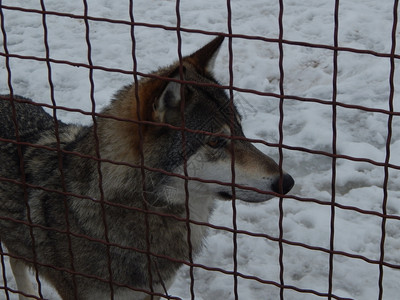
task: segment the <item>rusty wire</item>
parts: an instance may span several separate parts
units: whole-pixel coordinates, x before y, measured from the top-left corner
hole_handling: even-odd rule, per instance
[[[54,93],[54,86],[52,78],[52,71],[51,66],[49,61],[50,55],[50,48],[48,42],[48,32],[46,20],[46,14],[42,14],[42,22],[44,34],[44,42],[46,54],[46,64],[48,72],[48,81],[50,89],[50,95],[52,106],[56,105]],[[59,132],[59,123],[57,117],[57,109],[53,109],[54,128],[55,130],[56,144],[58,156],[58,167],[60,174],[60,178],[63,192],[66,193],[67,191],[63,166],[62,152],[61,152]],[[74,262],[74,256],[72,251],[72,247],[70,231],[69,213],[67,197],[65,194],[63,198],[65,212],[66,230],[66,234],[68,242],[68,246],[70,258],[71,270],[75,271]],[[72,276],[73,286],[73,290],[75,298],[78,298],[77,291],[76,278],[74,274]],[[44,0],[41,0],[40,3],[43,11],[46,12]]]
[[[16,141],[0,138],[1,142],[16,144],[21,160],[21,178],[17,180],[9,178],[0,177],[0,181],[8,182],[19,185],[24,189],[28,218],[26,222],[1,216],[0,218],[29,226],[33,245],[34,245],[33,227],[64,234],[68,240],[71,264],[69,269],[60,268],[37,261],[34,246],[32,251],[34,259],[13,256],[0,247],[1,257],[7,256],[24,260],[33,264],[36,269],[36,278],[39,288],[39,299],[43,298],[37,270],[37,266],[50,267],[72,275],[75,283],[76,276],[83,276],[96,279],[108,283],[110,287],[110,299],[113,299],[113,286],[127,286],[113,280],[110,255],[109,250],[111,246],[139,252],[147,255],[149,269],[150,285],[147,293],[175,299],[180,298],[154,293],[151,281],[156,274],[151,274],[151,257],[165,258],[190,267],[190,290],[193,300],[195,280],[192,271],[196,268],[231,275],[234,281],[234,297],[238,300],[238,278],[250,279],[263,284],[277,286],[280,290],[280,298],[284,300],[284,291],[289,290],[332,299],[345,299],[333,294],[333,256],[341,256],[364,261],[379,266],[379,299],[383,298],[383,268],[388,267],[400,270],[400,265],[386,262],[384,249],[387,220],[400,220],[400,216],[388,214],[386,207],[388,197],[387,193],[389,174],[389,169],[400,170],[400,166],[389,162],[393,116],[400,116],[393,106],[395,85],[394,80],[395,63],[400,57],[395,51],[398,18],[397,14],[399,1],[395,0],[393,6],[392,44],[390,53],[382,53],[369,50],[344,47],[338,46],[339,12],[339,0],[335,0],[333,45],[309,43],[283,39],[283,1],[279,0],[279,38],[271,38],[233,33],[231,23],[232,14],[229,0],[227,0],[227,33],[223,33],[182,27],[180,23],[180,1],[176,0],[176,26],[169,26],[139,22],[135,22],[132,11],[133,1],[129,0],[130,12],[130,21],[89,16],[87,12],[87,1],[83,0],[85,9],[83,14],[79,15],[45,10],[44,1],[41,1],[42,10],[3,5],[0,0],[1,29],[3,37],[3,50],[0,54],[6,61],[10,97],[0,97],[0,101],[9,101],[12,105],[17,102],[29,103],[22,99],[14,99],[11,78],[12,71],[8,60],[12,58],[46,62],[52,104],[32,103],[28,104],[52,108],[58,146],[54,148],[20,141],[14,108],[13,117],[16,127]],[[254,142],[279,149],[279,164],[282,178],[283,149],[330,157],[332,161],[331,201],[322,201],[317,199],[283,195],[262,191],[252,187],[242,186],[235,183],[234,156],[234,149],[232,149],[232,182],[223,182],[188,176],[185,158],[184,175],[171,173],[161,169],[150,168],[144,164],[142,139],[140,139],[141,164],[137,165],[101,159],[96,128],[96,118],[112,118],[116,120],[138,123],[138,134],[142,137],[141,126],[147,124],[162,126],[182,131],[183,141],[187,132],[211,134],[203,131],[186,129],[182,104],[182,127],[176,127],[166,124],[156,124],[142,120],[128,120],[95,112],[93,70],[100,70],[132,75],[136,89],[136,97],[139,106],[139,96],[137,92],[138,77],[156,78],[186,84],[202,84],[183,80],[182,63],[180,69],[180,79],[174,79],[138,72],[135,51],[136,44],[134,31],[135,27],[146,27],[157,28],[176,32],[178,39],[178,58],[182,62],[181,45],[182,47],[181,32],[202,34],[214,36],[221,35],[228,37],[229,53],[229,84],[225,86],[214,85],[227,90],[229,94],[231,109],[233,104],[233,92],[236,91],[277,98],[280,102],[279,143],[272,143],[257,139],[245,139]],[[64,181],[62,159],[63,153],[92,159],[98,163],[99,189],[102,191],[101,163],[105,162],[140,169],[142,174],[143,192],[146,188],[144,178],[146,170],[180,178],[185,180],[186,206],[186,217],[182,218],[148,210],[144,200],[143,208],[136,208],[106,201],[102,192],[100,200],[67,192]],[[106,205],[142,212],[146,215],[152,214],[174,218],[188,225],[189,261],[182,261],[152,252],[147,225],[147,249],[143,250],[111,243],[108,237],[107,226],[105,215]],[[337,92],[337,60],[339,52],[350,52],[362,55],[390,58],[390,86],[389,109],[381,109],[351,104],[342,103],[336,100]],[[28,188],[57,193],[64,196],[64,206],[68,207],[67,197],[71,196],[96,202],[101,205],[104,223],[104,239],[98,239],[70,231],[68,223],[68,208],[65,215],[67,225],[65,230],[34,224],[30,217],[27,193]],[[287,95],[284,90],[284,45],[315,48],[333,51],[332,99],[328,100]],[[369,159],[337,154],[336,143],[336,109],[339,107],[377,113],[386,115],[388,132],[385,161],[374,161]],[[277,44],[279,48],[279,59],[280,79],[279,94],[235,87],[233,83],[233,62],[232,39],[244,39],[257,40]],[[299,101],[332,106],[332,152],[319,151],[307,148],[290,146],[283,143],[283,101]],[[337,159],[364,162],[384,168],[385,172],[383,188],[382,212],[370,211],[337,203],[335,197],[336,163]],[[331,235],[329,248],[325,248],[288,240],[283,237],[283,221],[284,217],[282,202],[285,198],[328,206],[331,210],[330,231]],[[339,208],[382,218],[381,228],[380,257],[376,260],[363,256],[336,250],[334,246],[335,211]],[[94,65],[91,59],[91,49],[89,21],[122,24],[131,27],[133,70],[126,70]],[[324,292],[287,285],[284,281],[283,245],[290,245],[329,254],[329,266],[328,291]],[[237,229],[236,221],[235,188],[249,189],[264,194],[271,194],[280,197],[279,208],[279,236],[275,237],[264,233],[251,232]],[[189,213],[189,181],[215,183],[232,187],[233,199],[232,203],[233,213],[232,228],[191,220]],[[50,51],[47,39],[47,28],[46,19],[47,15],[78,19],[85,21],[87,50],[87,64],[50,58]],[[245,235],[265,239],[279,243],[279,263],[280,269],[279,282],[264,279],[240,273],[237,269],[237,235]],[[42,15],[42,22],[44,33],[45,57],[27,56],[9,53],[7,47],[7,33],[4,26],[3,10],[11,10]],[[233,233],[233,271],[207,266],[193,262],[190,239],[190,223]],[[54,99],[54,86],[52,80],[51,64],[63,64],[88,68],[91,87],[90,96],[93,108],[90,112],[57,105]],[[96,142],[96,157],[89,157],[77,152],[61,149],[58,128],[57,110],[70,111],[92,116],[94,124],[94,134]],[[61,175],[63,191],[60,191],[30,184],[25,180],[21,148],[23,145],[57,152],[59,161],[58,165]],[[75,271],[70,237],[77,237],[101,243],[107,246],[109,278],[101,278]],[[4,260],[1,259],[4,284],[0,289],[4,290],[8,299],[8,292],[24,294],[9,287],[4,274]],[[183,153],[186,154],[185,143],[182,143]],[[235,136],[228,136],[232,139],[243,139]],[[74,292],[77,298],[77,290],[75,285]]]
[[[283,123],[284,113],[283,106],[285,98],[284,81],[285,77],[285,73],[283,64],[284,60],[284,48],[283,40],[284,30],[283,25],[284,5],[283,0],[279,0],[279,14],[278,18],[279,30],[278,46],[279,50],[279,72],[280,76],[279,83],[279,96],[280,94],[279,103],[279,123],[278,127],[279,133],[279,141],[278,145],[279,155],[280,186],[282,186],[283,176],[282,166],[283,164],[283,150],[282,146],[283,142]],[[280,273],[279,278],[281,286],[280,289],[280,299],[283,300],[284,298],[284,260],[283,262],[284,250],[283,235],[284,231],[283,226],[284,213],[283,206],[283,199],[281,196],[279,199],[279,221],[278,225],[279,231],[279,263]]]
[[[394,93],[395,87],[394,82],[395,60],[394,56],[396,49],[396,37],[398,18],[398,9],[399,1],[395,0],[393,7],[393,16],[392,35],[391,33],[392,40],[390,62],[390,69],[389,84],[390,92],[388,101],[389,103],[389,111],[392,112],[394,111]],[[390,146],[392,138],[392,133],[393,115],[388,114],[387,131],[385,162],[384,171],[383,193],[382,208],[382,214],[387,213],[388,189],[389,173],[388,161],[389,162],[391,152],[390,150]],[[382,216],[381,227],[380,256],[380,263],[384,262],[385,256],[385,248],[386,228],[387,218]],[[379,266],[379,299],[382,299],[384,290],[383,283],[383,277],[384,271],[383,266],[381,263]]]

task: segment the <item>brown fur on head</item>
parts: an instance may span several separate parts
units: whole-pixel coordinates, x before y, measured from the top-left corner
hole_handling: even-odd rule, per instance
[[[119,121],[112,119],[99,119],[99,132],[104,125],[109,135],[115,137],[115,142],[122,141],[130,141],[131,149],[136,149],[136,155],[139,147],[139,135],[131,133],[137,133],[139,129],[138,125],[140,121],[145,121],[155,123],[165,123],[165,115],[167,107],[162,102],[162,95],[169,83],[180,79],[180,62],[176,63],[168,67],[161,69],[152,76],[141,80],[136,84],[129,85],[120,90],[115,96],[113,105],[108,107],[103,114],[131,121]],[[194,53],[183,58],[182,63],[182,71],[186,69],[195,71],[202,75],[206,75],[211,68],[220,46],[224,40],[224,36],[219,36]],[[155,127],[142,122],[142,132],[145,133],[150,127],[154,129]],[[121,156],[131,160],[126,156],[130,156],[134,153],[125,153]],[[119,122],[118,126],[110,126],[110,122]],[[113,128],[118,131],[113,132]],[[102,146],[107,147],[107,145]]]
[[[136,111],[137,103],[139,101],[140,109],[139,117],[141,121],[151,121],[158,122],[159,117],[154,109],[158,107],[158,101],[167,84],[172,81],[167,79],[179,79],[180,75],[180,63],[176,61],[176,63],[166,68],[161,69],[155,74],[157,78],[153,77],[145,79],[139,83],[137,93],[139,98],[135,100],[136,96],[134,90],[135,86],[134,84],[129,87],[129,93],[134,111],[129,111],[130,117],[131,119],[138,120],[137,109]],[[202,75],[204,75],[208,73],[220,46],[224,40],[224,36],[219,36],[194,53],[183,58],[182,63],[182,68],[193,68]]]

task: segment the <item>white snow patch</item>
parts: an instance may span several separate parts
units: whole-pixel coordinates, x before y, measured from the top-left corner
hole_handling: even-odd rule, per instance
[[[400,279],[400,191],[400,116],[394,115],[392,122],[392,134],[390,144],[390,163],[397,168],[389,168],[387,179],[384,167],[364,161],[360,162],[343,159],[336,159],[335,202],[351,209],[335,208],[333,250],[364,256],[378,262],[381,256],[382,220],[384,197],[383,187],[386,179],[388,187],[386,210],[392,218],[387,218],[384,260],[398,268],[383,267],[383,299],[397,299]],[[332,160],[329,156],[294,150],[284,150],[284,169],[296,179],[296,185],[290,193],[304,199],[317,199],[326,205],[290,199],[283,200],[283,239],[329,250],[331,238]],[[280,283],[279,248],[279,199],[274,199],[266,203],[251,205],[237,201],[237,229],[263,234],[270,238],[237,234],[237,270],[247,277],[256,276],[268,283],[261,283],[253,279],[238,278],[239,299],[279,299],[280,289],[268,282]],[[390,93],[390,58],[340,51],[338,58],[338,102],[388,110]],[[390,53],[393,11],[393,1],[342,0],[339,9],[339,46]],[[337,154],[384,163],[387,158],[388,118],[386,114],[342,107],[337,107]],[[333,54],[332,50],[284,45],[284,94],[332,101]],[[58,105],[91,111],[90,91],[93,87],[97,112],[104,107],[119,88],[133,80],[132,75],[94,70],[94,87],[90,86],[88,69],[59,63],[51,63],[55,97]],[[318,151],[333,152],[332,105],[284,99],[284,144]],[[233,39],[234,86],[279,94],[279,49],[277,44],[245,39]],[[291,1],[284,1],[284,39],[333,45],[334,1]],[[307,249],[299,246],[283,244],[284,284],[327,293],[329,286],[329,254],[325,251]],[[133,66],[130,27],[122,24],[89,21],[93,65],[131,71]],[[379,265],[337,254],[333,256],[333,293],[338,296],[360,299],[376,299],[378,295]],[[243,126],[247,136],[273,143],[279,141],[279,99],[246,93],[236,93],[236,100],[243,115]],[[84,20],[47,15],[48,39],[51,58],[79,63],[89,63]],[[12,54],[44,58],[42,15],[3,8],[8,51]],[[232,1],[232,33],[278,38],[279,1]],[[152,71],[177,59],[177,32],[135,25],[137,67],[140,72]],[[45,62],[10,57],[11,79],[14,92],[44,103],[50,103],[48,72]],[[228,33],[226,0],[181,1],[181,27]],[[194,291],[197,299],[234,299],[234,278],[231,274],[194,268]],[[210,230],[207,246],[194,262],[233,271],[233,234],[225,231]],[[135,0],[135,21],[176,27],[176,1]],[[90,16],[129,20],[128,1],[89,0]],[[183,266],[169,293],[184,299],[191,299],[189,269]],[[83,15],[83,1],[65,1],[47,0],[46,10]],[[229,83],[227,43],[224,43],[216,63],[215,75],[222,84]],[[212,224],[232,227],[232,203],[221,202],[212,218]],[[209,36],[182,32],[183,53],[188,54],[209,40]],[[92,119],[79,113],[61,111],[57,114],[63,121],[88,124]],[[0,60],[0,93],[8,93],[8,75],[4,55]],[[2,5],[41,9],[39,1],[3,0]],[[285,288],[284,299],[322,299],[314,295]],[[279,159],[277,149],[258,144],[258,148],[274,158]],[[396,112],[400,111],[400,97],[396,86],[393,105]],[[49,299],[56,299],[55,293],[45,283],[44,292]],[[8,265],[6,275],[8,286],[16,288]],[[356,207],[379,215],[365,215],[350,208]],[[396,67],[395,85],[400,73]],[[10,293],[12,300],[18,296]]]

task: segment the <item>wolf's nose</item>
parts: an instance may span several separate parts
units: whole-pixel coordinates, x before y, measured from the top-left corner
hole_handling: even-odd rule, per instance
[[[272,184],[272,190],[277,193],[284,194],[288,193],[294,185],[295,182],[293,178],[288,174],[284,174],[282,180],[282,187],[280,184],[280,177],[277,178]]]

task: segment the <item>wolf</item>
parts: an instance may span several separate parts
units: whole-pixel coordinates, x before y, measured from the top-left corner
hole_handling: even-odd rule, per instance
[[[10,95],[0,97],[0,238],[7,251],[1,251],[9,257],[21,299],[43,298],[40,289],[33,288],[27,273],[27,267],[52,284],[62,299],[151,299],[168,298],[168,290],[179,267],[192,261],[192,257],[201,251],[208,221],[216,199],[228,200],[237,199],[249,202],[261,202],[289,192],[294,184],[294,179],[245,138],[241,124],[241,116],[226,93],[211,73],[214,61],[223,40],[223,36],[218,36],[202,48],[172,65],[162,69],[118,91],[107,108],[93,118],[93,124],[89,126],[66,124],[44,111],[40,105],[26,98]]]

